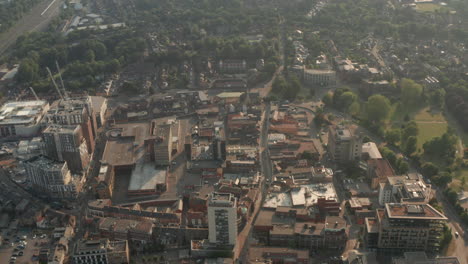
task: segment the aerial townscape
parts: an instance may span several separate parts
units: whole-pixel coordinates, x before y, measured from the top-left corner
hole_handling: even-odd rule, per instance
[[[163,263],[248,264],[468,264],[468,1],[462,0],[17,0],[0,0],[0,264],[140,264]]]

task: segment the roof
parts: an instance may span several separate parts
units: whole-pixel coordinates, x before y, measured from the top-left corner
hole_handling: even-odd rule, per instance
[[[225,92],[218,94],[217,97],[222,99],[231,98],[239,98],[245,93],[241,92]]]
[[[390,176],[395,176],[395,172],[388,161],[387,160],[382,158],[383,159],[371,159],[367,161],[368,167],[373,169],[374,172],[376,176],[380,179],[385,179],[389,177]]]
[[[92,109],[94,113],[100,113],[102,108],[102,107],[107,100],[105,97],[99,96],[89,96],[89,101],[90,99]]]
[[[309,250],[301,250],[282,247],[250,247],[248,255],[249,255],[249,263],[263,263],[268,260],[273,259],[282,259],[294,261],[294,259],[298,259],[307,260],[309,259]]]
[[[407,204],[397,203],[386,203],[385,208],[387,215],[390,219],[423,219],[444,220],[448,219],[441,213],[431,206],[427,204],[411,204],[405,203]]]
[[[378,221],[377,221],[375,217],[368,217],[366,218],[365,219],[366,229],[368,233],[378,233],[379,231]]]
[[[18,124],[25,125],[33,125],[38,123],[42,119],[42,115],[48,106],[48,102],[41,100],[37,100],[35,101],[28,101],[12,102],[8,102],[3,105],[0,110],[0,125],[14,125]]]
[[[382,156],[377,146],[374,142],[367,142],[362,145],[362,153],[367,153],[370,159],[382,159]]]
[[[293,189],[289,192],[269,193],[266,197],[263,207],[268,208],[275,208],[279,206],[310,206],[316,204],[319,197],[322,197],[326,199],[337,199],[336,192],[332,183],[321,183],[317,184],[312,184],[302,185],[299,187]]]
[[[132,171],[130,182],[128,189],[129,191],[144,190],[155,190],[157,185],[164,184],[166,183],[166,170],[160,170],[155,168],[154,164],[146,163],[137,164]]]

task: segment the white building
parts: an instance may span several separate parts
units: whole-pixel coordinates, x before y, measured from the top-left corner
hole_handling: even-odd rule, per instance
[[[336,83],[336,72],[332,70],[324,69],[304,69],[304,83],[311,85],[316,85],[324,87],[330,86],[334,86]]]
[[[402,203],[412,203],[417,202],[424,203],[428,203],[432,197],[432,192],[431,185],[425,183],[421,175],[417,173],[411,173],[407,175],[388,177],[387,182],[383,183],[380,183],[379,190],[379,204],[383,206],[387,203],[391,203],[395,202]]]
[[[236,242],[237,236],[237,203],[236,199],[232,194],[226,193],[212,193],[209,198],[208,202],[208,216],[209,238],[209,242],[214,244],[221,245],[230,245],[234,246]]]
[[[45,101],[40,100],[36,101],[9,102],[4,104],[0,110],[0,138],[17,137],[31,137],[37,134],[41,127],[41,122],[45,114],[49,109],[49,104]]]

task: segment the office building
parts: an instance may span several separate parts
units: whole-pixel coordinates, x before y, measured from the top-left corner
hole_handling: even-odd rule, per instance
[[[76,196],[77,191],[77,187],[74,183],[66,162],[58,162],[47,158],[43,156],[38,156],[25,161],[24,166],[29,180],[34,188],[46,193],[53,198],[72,198]]]
[[[66,161],[70,170],[74,173],[78,174],[83,172],[89,165],[90,157],[85,139],[82,134],[82,130],[80,125],[51,125],[43,131],[43,134],[45,155],[54,160],[59,161]]]
[[[49,108],[49,104],[45,101],[38,100],[36,101],[8,102],[3,105],[0,110],[0,137],[3,138],[31,137],[36,135],[40,132],[42,119]]]
[[[127,240],[110,241],[106,239],[101,239],[99,240],[81,240],[76,243],[73,254],[72,259],[72,264],[128,264],[130,261],[129,253],[129,249]]]
[[[439,243],[443,228],[447,218],[431,206],[427,204],[420,204],[414,203],[410,204],[396,203],[387,203],[384,210],[377,210],[376,217],[366,218],[366,234],[367,246],[378,248],[379,250],[392,252],[405,251],[416,251],[437,252],[439,249]]]
[[[236,199],[233,194],[225,193],[212,193],[209,198],[207,203],[208,213],[209,241],[210,243],[220,245],[235,245],[237,237],[237,203]]]
[[[349,161],[355,161],[359,160],[361,156],[362,146],[362,136],[354,131],[348,127],[340,127],[342,126],[334,127],[330,126],[329,129],[328,146],[328,150],[331,156],[336,162],[341,164],[345,163]]]

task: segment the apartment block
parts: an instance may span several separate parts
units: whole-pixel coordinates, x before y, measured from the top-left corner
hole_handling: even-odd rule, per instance
[[[362,137],[350,128],[340,126],[336,127],[330,126],[329,129],[328,146],[328,150],[331,156],[336,162],[341,164],[345,163],[349,161],[354,161],[359,160],[361,156],[362,146]]]
[[[409,203],[405,204],[401,203],[387,203],[384,210],[378,210],[375,218],[366,218],[366,239],[368,242],[368,247],[375,247],[380,250],[391,251],[416,251],[437,252],[439,249],[439,239],[443,229],[444,223],[448,220],[445,216],[428,204]]]
[[[235,245],[237,237],[237,200],[232,194],[226,193],[212,193],[207,201],[208,215],[209,241],[210,243],[220,245]]]

